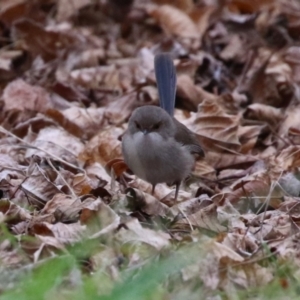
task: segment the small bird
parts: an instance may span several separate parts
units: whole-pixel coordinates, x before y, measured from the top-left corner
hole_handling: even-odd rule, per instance
[[[153,194],[157,183],[176,184],[175,197],[176,202],[181,181],[185,179],[190,173],[194,165],[196,156],[200,157],[204,157],[204,152],[199,143],[194,133],[173,117],[175,104],[176,86],[176,71],[171,56],[167,53],[164,53],[156,55],[154,64],[160,103],[160,107],[148,105],[140,107],[134,110],[129,120],[128,128],[123,137],[122,142],[122,150],[125,162],[135,175],[152,184],[152,194]]]

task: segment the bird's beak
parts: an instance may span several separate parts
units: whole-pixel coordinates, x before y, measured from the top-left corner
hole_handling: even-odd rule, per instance
[[[144,133],[142,134],[147,135],[149,132],[149,130],[145,129],[141,131]]]

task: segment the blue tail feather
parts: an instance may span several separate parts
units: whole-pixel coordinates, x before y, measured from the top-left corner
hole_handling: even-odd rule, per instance
[[[155,72],[158,89],[160,106],[172,116],[174,115],[175,100],[176,90],[176,70],[174,66],[173,61],[169,53],[163,53],[155,56],[155,63],[154,61]]]

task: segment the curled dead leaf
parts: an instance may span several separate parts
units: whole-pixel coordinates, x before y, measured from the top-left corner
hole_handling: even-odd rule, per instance
[[[79,9],[91,3],[91,0],[76,0],[71,2],[67,0],[59,0],[58,2],[57,15],[56,17],[59,22],[60,20],[60,22],[67,19],[78,12]]]
[[[48,109],[45,113],[45,115],[54,120],[68,132],[73,135],[79,138],[81,138],[79,137],[85,138],[85,136],[84,131],[73,122],[65,118],[63,114],[59,111],[54,109]]]
[[[196,111],[199,104],[203,102],[205,100],[209,100],[213,101],[218,97],[208,92],[207,92],[200,87],[194,84],[192,80],[188,75],[183,74],[178,76],[177,83],[177,92],[179,97],[185,100],[183,101],[189,103],[185,103],[186,107],[192,110]]]
[[[122,159],[112,159],[112,160],[108,162],[105,166],[105,169],[109,175],[115,175],[116,177],[120,177],[128,168],[128,167]]]
[[[176,223],[174,228],[176,228],[181,225],[184,224],[188,225],[192,228],[194,227],[199,228],[203,228],[217,233],[222,232],[226,230],[226,228],[223,224],[222,225],[218,219],[217,206],[213,203],[211,204],[206,206],[200,209],[195,210],[197,211],[189,215],[185,216]]]
[[[64,33],[47,30],[39,24],[35,22],[31,19],[18,19],[14,24],[16,35],[23,39],[28,47],[35,56],[41,55],[45,61],[48,61],[56,58],[60,55],[61,51],[65,51],[66,49],[70,49],[74,45],[75,39],[70,35],[65,32]],[[43,39],[43,43],[39,42]]]
[[[46,127],[40,131],[36,139],[32,142],[32,146],[37,147],[37,148],[28,149],[26,153],[26,157],[29,158],[35,155],[42,157],[47,157],[49,152],[54,158],[58,157],[68,162],[72,163],[77,164],[76,158],[79,153],[83,150],[84,146],[80,140],[59,127]],[[41,151],[40,149],[46,150],[46,152]]]
[[[1,218],[1,223],[5,222],[11,226],[11,225],[16,224],[23,221],[28,221],[32,218],[30,214],[27,210],[8,200],[2,199],[0,201],[0,213],[2,213],[3,214]]]
[[[3,93],[3,98],[5,105],[5,110],[10,110],[15,109],[22,110],[26,109],[41,112],[45,111],[49,107],[51,107],[51,103],[49,95],[43,88],[37,86],[33,86],[28,84],[21,79],[16,79],[18,80],[13,81],[7,85]]]
[[[266,122],[272,126],[277,125],[283,118],[283,114],[281,110],[277,108],[270,106],[258,103],[256,103],[248,106],[244,114],[245,117],[247,118]]]
[[[120,217],[107,205],[99,199],[97,199],[92,202],[85,203],[80,215],[80,223],[86,225],[86,230],[85,234],[90,238],[96,238],[104,234],[106,234],[114,230],[118,227],[120,221]]]
[[[149,194],[144,193],[139,190],[131,188],[126,189],[126,196],[128,201],[128,205],[132,211],[137,210],[139,210],[146,214],[150,216],[165,216],[165,215],[170,213],[170,211],[168,207],[156,199],[156,198]]]
[[[239,201],[239,211],[247,212],[249,209],[255,212],[261,209],[262,205],[266,205],[275,208],[279,207],[283,200],[283,193],[281,189],[276,185],[270,186],[269,177],[263,173],[259,176],[253,176],[247,179],[242,178],[232,185],[232,192],[226,195],[226,200],[236,205]]]
[[[35,163],[29,176],[23,180],[20,187],[24,194],[24,196],[30,204],[36,207],[43,207],[47,201],[49,201],[56,193],[60,193],[60,189],[55,185],[54,180],[57,175],[52,169],[47,166],[40,165]]]
[[[185,38],[199,39],[199,34],[196,26],[192,19],[186,14],[182,11],[173,6],[165,4],[165,5],[155,7],[154,9],[149,9],[149,13],[161,26],[165,30],[167,34],[174,35]]]
[[[84,150],[80,154],[80,158],[85,161],[94,162],[98,162],[104,166],[105,164],[113,159],[122,157],[121,148],[121,143],[118,138],[120,137],[123,132],[123,130],[117,127],[111,126],[103,129],[95,136],[88,142]]]
[[[169,240],[170,238],[169,234],[161,231],[155,231],[147,228],[143,228],[137,219],[133,218],[123,224],[123,225],[116,234],[116,238],[124,243],[132,243],[134,240],[134,243],[140,242],[150,246],[159,251],[164,248],[167,248],[170,244]]]

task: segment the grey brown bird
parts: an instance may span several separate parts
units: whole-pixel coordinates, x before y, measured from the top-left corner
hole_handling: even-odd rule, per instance
[[[175,104],[176,84],[176,71],[171,56],[166,53],[162,53],[155,56],[155,71],[158,89],[160,103],[160,107],[147,105],[136,109],[132,114],[129,120],[128,128],[122,139],[122,150],[125,162],[135,175],[152,184],[152,193],[154,193],[155,185],[163,182],[176,185],[175,202],[177,198],[180,184],[190,173],[195,163],[195,156],[204,157],[204,153],[194,133],[173,117]]]

